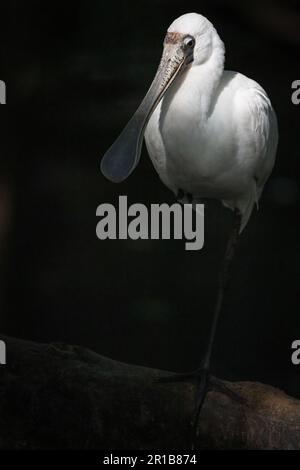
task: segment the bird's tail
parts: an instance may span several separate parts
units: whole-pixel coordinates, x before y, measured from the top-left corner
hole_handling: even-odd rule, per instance
[[[233,210],[238,209],[241,215],[241,224],[239,234],[241,234],[244,229],[249,221],[254,206],[255,204],[258,211],[260,205],[258,204],[260,195],[261,195],[261,191],[259,191],[257,187],[256,182],[254,182],[253,191],[249,194],[248,194],[246,198],[241,198],[236,201],[222,201],[223,205]]]
[[[241,216],[242,214],[241,220],[241,224],[239,232],[240,235],[248,223],[248,222],[252,213],[253,208],[256,203],[255,199],[250,199],[246,205],[244,206],[242,210],[240,208]]]

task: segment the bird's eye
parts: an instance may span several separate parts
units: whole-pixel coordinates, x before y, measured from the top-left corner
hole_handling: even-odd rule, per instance
[[[193,49],[195,45],[195,39],[193,37],[189,36],[187,36],[186,38],[185,36],[183,43],[185,48]]]

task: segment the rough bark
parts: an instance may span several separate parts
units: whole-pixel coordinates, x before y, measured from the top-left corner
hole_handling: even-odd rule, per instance
[[[48,448],[71,449],[153,449],[157,448],[166,450],[190,448],[190,430],[194,407],[196,386],[191,383],[160,383],[157,378],[167,376],[169,372],[121,363],[101,356],[81,347],[59,344],[42,344],[2,337],[7,343],[7,365],[0,365],[0,449],[44,449]],[[238,400],[229,394],[218,391],[209,391],[205,400],[199,425],[199,436],[195,448],[240,449],[300,449],[300,402],[273,387],[258,383],[221,381],[243,400]]]

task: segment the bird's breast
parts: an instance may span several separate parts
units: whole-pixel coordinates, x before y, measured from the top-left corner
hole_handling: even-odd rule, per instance
[[[175,96],[168,96],[163,100],[159,113],[157,131],[160,132],[165,155],[165,170],[169,179],[177,188],[181,188],[192,193],[208,197],[218,197],[223,190],[223,185],[228,186],[224,177],[233,164],[233,160],[235,143],[234,136],[229,123],[225,127],[220,115],[208,117],[201,109],[201,100],[196,100],[179,93]]]

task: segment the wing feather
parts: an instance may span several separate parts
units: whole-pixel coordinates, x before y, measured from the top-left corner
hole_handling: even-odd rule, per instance
[[[249,78],[248,86],[240,88],[237,92],[237,101],[240,113],[240,125],[246,137],[246,144],[249,148],[248,157],[251,161],[250,167],[252,172],[253,180],[253,191],[248,200],[244,201],[241,210],[243,216],[242,221],[242,229],[245,227],[251,214],[254,203],[258,208],[258,202],[261,196],[264,186],[272,171],[274,166],[278,142],[278,132],[277,117],[266,92],[261,86]]]

